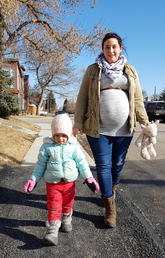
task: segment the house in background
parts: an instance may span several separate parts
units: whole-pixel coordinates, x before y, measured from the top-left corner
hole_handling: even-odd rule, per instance
[[[25,69],[22,65],[21,66],[18,59],[6,58],[7,59],[3,59],[2,66],[3,69],[9,72],[10,75],[13,80],[13,84],[11,85],[10,92],[17,95],[19,103],[19,109],[21,110],[28,111],[29,105],[29,77],[28,75],[24,75]]]

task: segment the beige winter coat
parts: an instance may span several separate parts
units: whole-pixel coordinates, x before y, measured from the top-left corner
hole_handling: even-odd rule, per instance
[[[76,107],[74,122],[74,128],[82,129],[85,134],[94,137],[99,137],[100,125],[100,104],[99,106],[100,98],[100,80],[101,76],[102,68],[97,65],[99,64],[93,64],[88,67],[84,76],[78,96],[77,100]],[[124,69],[124,73],[127,74],[129,87],[128,86],[129,109],[129,123],[130,133],[134,132],[136,125],[137,120],[141,125],[149,122],[145,109],[143,101],[143,97],[141,88],[137,73],[134,67],[130,65],[126,64]]]

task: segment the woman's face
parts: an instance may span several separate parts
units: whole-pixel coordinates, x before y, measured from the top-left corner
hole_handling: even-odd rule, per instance
[[[103,52],[104,56],[107,61],[107,62],[111,63],[115,63],[119,58],[122,50],[119,44],[117,39],[115,38],[111,38],[107,40],[106,40],[103,47]]]

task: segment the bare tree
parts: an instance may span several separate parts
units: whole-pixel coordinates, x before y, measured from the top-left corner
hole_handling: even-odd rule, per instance
[[[80,0],[72,0],[68,1],[60,0],[0,0],[0,46],[1,54],[0,58],[2,58],[2,54],[9,53],[15,54],[20,52],[23,46],[24,51],[28,45],[33,45],[35,49],[42,51],[41,42],[47,42],[48,45],[52,44],[52,47],[57,45],[64,49],[70,53],[79,53],[84,46],[88,46],[91,47],[97,44],[98,40],[102,35],[106,31],[97,25],[90,32],[86,34],[82,33],[82,29],[74,25],[70,24],[64,22],[64,18],[75,10],[78,4],[85,2]]]
[[[74,113],[75,111],[75,109],[76,103],[70,100],[66,99],[65,100],[63,106],[63,110],[66,112],[70,113]]]
[[[42,48],[42,52],[32,49],[34,48],[29,48],[29,52],[28,50],[26,57],[27,63],[28,68],[33,72],[36,79],[36,86],[37,86],[40,93],[39,98],[37,112],[39,112],[43,102],[45,94],[48,90],[50,90],[55,93],[61,95],[65,96],[65,94],[60,93],[60,88],[69,85],[73,82],[73,73],[71,67],[71,57],[67,55],[67,51],[61,51],[61,49],[57,46],[56,45],[56,49],[49,49],[49,52],[44,50],[48,48],[46,47],[48,46],[45,47],[43,43]],[[59,91],[55,89],[58,87]]]
[[[80,4],[85,3],[85,0],[0,0],[0,59],[6,54],[16,55],[21,54],[21,57],[25,57],[28,61],[28,65],[35,73],[38,87],[40,88],[40,99],[38,109],[40,109],[46,89],[50,87],[69,85],[71,80],[71,71],[70,67],[71,57],[80,53],[82,49],[87,48],[91,49],[99,45],[98,44],[99,40],[106,31],[106,30],[97,25],[92,28],[90,32],[84,32],[79,26],[71,24],[65,23],[65,16],[75,12]],[[95,4],[96,1],[90,0],[88,4]]]
[[[142,92],[144,100],[147,100],[148,96],[146,91],[144,90],[142,90]]]

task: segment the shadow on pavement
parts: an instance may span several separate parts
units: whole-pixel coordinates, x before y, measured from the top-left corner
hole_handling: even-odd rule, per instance
[[[80,201],[89,202],[97,205],[101,207],[104,207],[103,203],[100,197],[95,197],[81,196],[76,196],[75,199],[75,201]]]
[[[13,204],[27,206],[43,209],[46,209],[46,203],[39,202],[40,201],[46,201],[46,197],[45,195],[35,194],[34,193],[28,194],[15,190],[6,188],[4,187],[0,187],[0,204]],[[37,200],[38,202],[36,202]]]
[[[24,220],[8,219],[4,218],[0,218],[0,233],[8,236],[13,239],[20,240],[21,242],[25,242],[23,246],[18,246],[18,249],[39,249],[39,248],[43,247],[42,239],[37,238],[37,237],[32,234],[26,233],[26,232],[19,229],[18,227],[21,226],[35,226],[39,227],[44,226],[44,222],[40,221],[34,221],[28,220],[30,221]],[[34,245],[34,248],[33,247]]]
[[[79,218],[85,220],[92,222],[95,226],[96,228],[103,229],[107,228],[107,226],[106,228],[103,222],[104,222],[104,217],[102,216],[90,214],[88,214],[80,212],[74,210],[73,215],[74,216]]]

